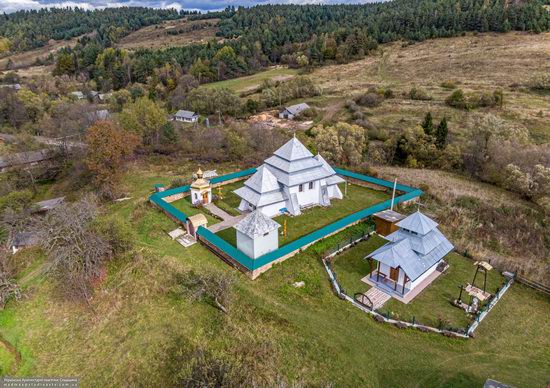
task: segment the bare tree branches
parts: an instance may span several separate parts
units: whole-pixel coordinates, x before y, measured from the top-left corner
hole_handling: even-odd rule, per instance
[[[58,281],[65,296],[71,299],[82,299],[88,301],[92,293],[92,282],[100,276],[103,265],[106,261],[112,258],[113,250],[108,240],[95,230],[92,223],[97,216],[99,211],[96,197],[88,196],[75,203],[63,205],[52,211],[45,217],[37,220],[35,227],[41,243],[49,258],[48,270]]]
[[[181,293],[193,300],[207,300],[224,313],[228,313],[228,309],[233,297],[232,288],[233,282],[233,278],[225,273],[211,272],[197,273],[193,271],[188,272],[179,276],[178,285]]]

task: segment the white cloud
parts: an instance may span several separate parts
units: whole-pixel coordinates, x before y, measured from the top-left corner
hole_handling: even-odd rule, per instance
[[[173,8],[179,11],[179,10],[184,9],[180,3],[172,1],[148,1],[132,0],[124,2],[114,2],[107,0],[93,0],[89,2],[68,1],[45,2],[38,0],[0,0],[0,12],[10,13],[19,10],[31,10],[45,8],[78,7],[87,10],[99,9],[128,6],[142,6],[156,8]]]

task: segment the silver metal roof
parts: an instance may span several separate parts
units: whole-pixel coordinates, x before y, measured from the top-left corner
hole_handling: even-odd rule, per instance
[[[406,230],[412,231],[421,235],[425,235],[426,234],[437,227],[438,223],[426,216],[419,211],[417,211],[396,224],[398,226],[403,229],[408,229]]]
[[[190,118],[189,119],[195,116],[196,114],[195,112],[184,110],[178,110],[175,114],[176,117],[186,118]]]
[[[389,221],[394,223],[399,221],[405,218],[405,216],[399,213],[389,209],[379,212],[373,214],[374,217],[380,218],[384,220]]]
[[[274,203],[280,202],[286,200],[286,198],[283,191],[281,189],[267,193],[260,194],[246,186],[242,187],[237,189],[234,192],[236,195],[245,200],[256,207],[268,205]]]
[[[55,198],[38,202],[35,203],[35,205],[38,209],[40,211],[44,211],[51,210],[55,208],[64,203],[65,197],[57,197],[59,198]]]
[[[295,136],[273,153],[278,156],[288,161],[293,161],[306,158],[313,157],[313,155]]]
[[[281,147],[258,168],[255,174],[245,182],[245,186],[234,191],[237,195],[255,206],[261,206],[287,200],[289,196],[284,194],[286,188],[318,180],[325,179],[328,186],[344,182],[320,155],[314,157],[298,139],[294,137]]]
[[[288,107],[285,107],[285,110],[289,112],[290,114],[295,115],[300,113],[301,112],[310,108],[308,104],[304,103],[300,103],[300,104],[293,105]]]
[[[265,165],[261,165],[257,170],[250,178],[245,181],[244,185],[250,188],[258,193],[264,193],[280,189],[280,187],[276,177],[270,171]]]
[[[270,218],[265,215],[259,210],[255,210],[255,211],[249,214],[245,217],[238,223],[234,227],[235,229],[248,236],[252,238],[256,238],[279,228],[281,225],[274,221]]]
[[[410,279],[414,281],[430,268],[438,262],[451,251],[454,247],[438,229],[435,227],[423,235],[415,234],[403,229],[394,232],[386,237],[390,242],[371,253],[368,257],[370,257],[394,268],[401,267]],[[436,222],[419,212],[412,215],[406,218],[414,216],[414,219],[419,219],[417,213],[424,219],[424,229]]]

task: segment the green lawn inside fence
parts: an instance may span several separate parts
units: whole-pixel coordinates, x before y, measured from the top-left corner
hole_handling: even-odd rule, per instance
[[[286,237],[281,235],[279,239],[279,246],[282,246],[346,216],[383,201],[389,199],[390,195],[386,192],[377,190],[354,184],[348,184],[347,194],[342,200],[334,199],[329,207],[314,207],[302,210],[302,214],[298,216],[293,216],[283,215],[273,218],[277,222],[281,225],[280,232],[283,233],[285,220],[287,227],[287,233]],[[234,228],[229,228],[217,233],[217,235],[236,247],[236,232]],[[233,196],[238,198],[235,194],[226,192],[224,200],[225,204],[236,203]],[[339,186],[343,194],[345,191],[345,187],[343,183]],[[234,190],[238,185],[228,185]],[[236,183],[242,185],[242,181]]]
[[[472,320],[464,311],[452,305],[451,301],[458,297],[460,284],[471,283],[476,269],[472,260],[453,252],[446,256],[445,260],[449,263],[449,268],[407,305],[394,299],[390,299],[379,311],[385,315],[389,314],[394,318],[411,322],[414,315],[416,323],[437,327],[441,320],[445,327],[460,328],[466,328]],[[366,291],[371,287],[360,280],[369,273],[369,263],[363,258],[386,242],[383,238],[375,235],[368,240],[360,243],[335,257],[333,266],[339,283],[348,295],[353,297],[355,293]],[[496,270],[488,272],[487,283],[487,291],[493,294],[504,284],[504,277]],[[476,279],[476,286],[481,287],[483,283],[483,275],[480,271]],[[464,290],[462,299],[469,303],[469,296]]]
[[[241,198],[236,195],[233,191],[243,186],[244,180],[235,182],[212,189],[215,197],[219,197],[215,201],[216,206],[217,206],[231,215],[236,216],[240,214],[240,213],[237,209],[240,203]],[[221,199],[219,198],[221,192]]]

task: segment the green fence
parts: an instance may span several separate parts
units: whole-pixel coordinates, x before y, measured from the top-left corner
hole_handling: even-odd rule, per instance
[[[376,213],[390,208],[392,200],[387,200],[347,216],[283,246],[256,259],[252,259],[205,228],[199,228],[197,232],[199,236],[225,253],[241,265],[249,270],[255,270],[296,251],[366,218]],[[150,198],[151,201],[177,220],[185,223],[187,216],[182,212],[162,199],[165,197],[189,191],[191,186],[187,185],[153,194]],[[393,182],[388,181],[341,169],[335,168],[336,174],[393,189]],[[422,194],[422,190],[403,185],[397,185],[397,190],[404,193],[395,198],[394,205],[411,200],[418,197]],[[217,177],[211,180],[212,183],[219,183],[253,174],[257,170],[254,168]]]

